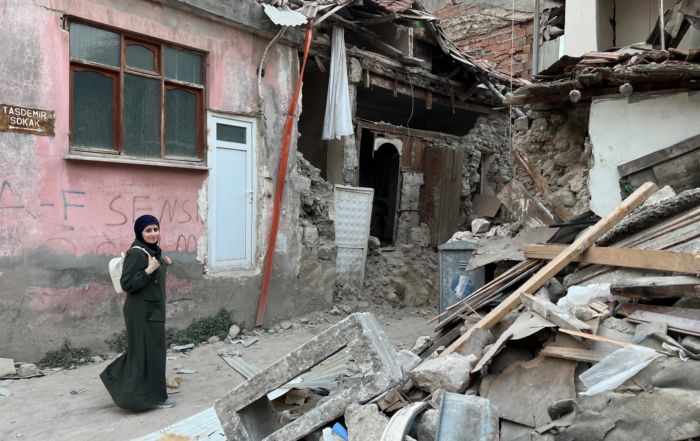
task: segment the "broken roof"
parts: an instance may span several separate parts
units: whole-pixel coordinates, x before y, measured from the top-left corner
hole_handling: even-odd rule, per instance
[[[425,30],[426,38],[431,40],[440,47],[443,53],[459,63],[465,70],[484,83],[496,83],[502,85],[519,87],[531,84],[527,80],[513,76],[507,71],[496,68],[494,64],[467,53],[448,38],[437,17],[427,12],[420,3],[409,0],[367,0],[359,5],[347,0],[317,0],[311,1],[293,0],[290,6],[314,22],[314,27],[332,16],[336,22],[357,33],[364,33],[371,36],[377,36],[365,27],[380,23],[389,22],[405,26],[411,26]],[[399,50],[391,50],[390,55],[405,62]],[[501,94],[492,89],[493,94]],[[266,3],[273,0],[260,0]]]

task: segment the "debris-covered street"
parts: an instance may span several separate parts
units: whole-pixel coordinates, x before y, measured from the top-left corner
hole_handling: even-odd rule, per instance
[[[680,441],[700,439],[700,0],[32,0],[0,0],[0,276],[0,439],[138,441]]]

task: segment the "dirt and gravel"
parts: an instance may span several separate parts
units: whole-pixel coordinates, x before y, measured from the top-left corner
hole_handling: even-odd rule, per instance
[[[149,434],[213,406],[214,400],[244,381],[243,377],[225,363],[217,352],[231,345],[221,342],[193,348],[188,355],[168,353],[168,377],[180,376],[184,378],[179,393],[171,396],[178,402],[172,409],[152,409],[136,412],[123,410],[115,406],[98,376],[110,360],[94,363],[36,378],[17,380],[3,386],[13,394],[8,397],[0,396],[0,440],[94,441],[127,441]],[[346,316],[346,310],[357,311],[357,306],[337,305],[332,311],[314,313],[288,321],[293,325],[289,329],[261,335],[256,343],[245,349],[240,344],[234,345],[245,361],[260,368],[264,368]],[[432,326],[426,325],[427,320],[420,312],[432,317],[437,309],[394,308],[385,306],[371,305],[365,311],[374,313],[390,340],[397,349],[409,349],[420,335],[432,335]],[[198,370],[195,374],[175,374],[175,366],[185,369]],[[69,392],[82,389],[87,391],[73,396]],[[104,354],[114,357],[118,354]]]

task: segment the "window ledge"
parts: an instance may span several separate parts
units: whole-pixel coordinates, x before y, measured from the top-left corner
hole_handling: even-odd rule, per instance
[[[196,165],[192,163],[170,161],[154,160],[144,160],[127,158],[114,155],[104,155],[72,152],[63,155],[63,159],[68,160],[73,160],[88,161],[108,163],[115,163],[139,165],[172,168],[180,168],[196,170],[211,170],[211,168],[204,165]]]

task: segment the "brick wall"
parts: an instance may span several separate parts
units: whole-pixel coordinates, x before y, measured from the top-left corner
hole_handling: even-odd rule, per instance
[[[510,72],[512,63],[512,74],[519,74],[522,78],[531,79],[532,73],[532,58],[533,52],[532,48],[534,28],[533,20],[521,23],[515,23],[514,26],[508,25],[485,34],[468,36],[464,38],[454,38],[454,43],[461,49],[470,54],[493,63],[500,69]],[[464,16],[479,14],[479,7],[461,4],[446,7],[434,14],[442,21],[454,19]]]

